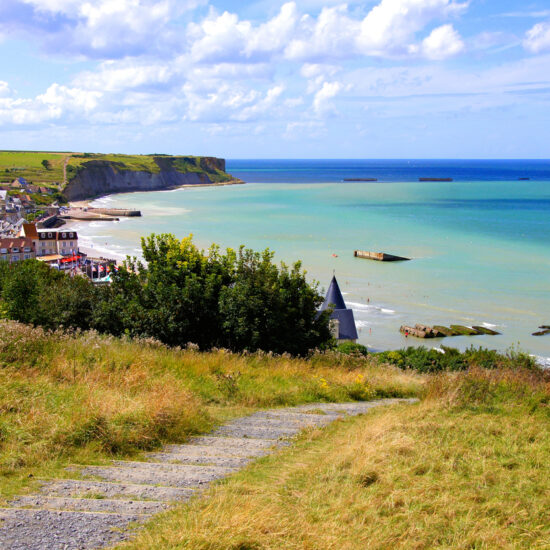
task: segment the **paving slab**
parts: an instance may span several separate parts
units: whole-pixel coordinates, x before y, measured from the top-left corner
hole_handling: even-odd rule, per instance
[[[101,496],[105,498],[120,499],[139,499],[169,502],[178,501],[183,501],[189,499],[195,492],[191,489],[140,484],[120,483],[114,483],[98,481],[84,480],[50,480],[43,483],[41,489],[43,495],[72,497],[74,498],[94,496]]]
[[[160,512],[168,508],[168,504],[164,502],[123,499],[81,498],[59,497],[51,497],[40,495],[25,495],[16,497],[9,502],[9,506],[21,508],[36,508],[48,510],[80,511],[122,514],[132,514],[145,515]]]
[[[236,437],[248,439],[257,439],[255,438],[277,440],[291,437],[299,433],[303,429],[298,426],[292,427],[280,427],[258,426],[250,426],[234,423],[219,427],[213,431],[213,435]]]
[[[336,417],[332,416],[327,418],[311,415],[302,415],[306,418],[287,417],[281,416],[255,415],[228,424],[228,426],[240,426],[266,428],[288,428],[292,429],[296,428],[300,429],[305,427],[312,426],[325,425],[331,422]]]
[[[230,449],[234,450],[253,451],[261,449],[268,451],[272,448],[281,444],[271,439],[263,439],[259,438],[249,439],[239,437],[223,436],[219,434],[217,435],[199,436],[191,438],[185,445],[193,445],[208,446],[213,449],[218,448]],[[181,445],[168,445],[164,447],[166,451],[171,452],[172,449],[181,447]]]
[[[198,465],[212,465],[238,469],[247,465],[254,458],[242,457],[230,457],[207,455],[200,455],[184,453],[148,453],[147,458],[149,461],[156,462],[177,464]]]
[[[220,467],[181,465],[171,465],[144,463],[144,468],[116,467],[88,466],[82,470],[82,474],[101,478],[106,481],[125,482],[150,485],[158,484],[164,486],[190,488],[199,488],[210,482],[223,478],[236,470]],[[171,469],[162,469],[157,466],[169,466]]]
[[[0,549],[5,550],[83,550],[99,548],[114,544],[128,538],[133,534],[133,530],[128,530],[132,523],[142,521],[144,516],[136,515],[116,514],[20,509],[1,509],[0,514]]]
[[[164,447],[161,454],[173,454],[184,455],[190,457],[214,457],[212,458],[220,457],[243,458],[262,456],[270,451],[264,448],[247,450],[246,448],[223,445],[221,443],[218,445],[171,445]],[[159,454],[160,453],[146,453],[146,458]]]

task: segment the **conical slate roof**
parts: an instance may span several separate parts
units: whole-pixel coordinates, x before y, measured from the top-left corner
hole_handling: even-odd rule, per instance
[[[352,310],[347,308],[335,276],[333,276],[324,302],[321,307],[321,311],[328,309],[330,305],[333,309],[330,318],[339,321],[339,329],[338,340],[356,340],[358,337],[357,331]]]
[[[335,276],[333,276],[332,280],[329,287],[325,300],[321,307],[321,310],[325,310],[328,309],[329,305],[333,305],[334,310],[343,310],[347,309],[341,292]]]

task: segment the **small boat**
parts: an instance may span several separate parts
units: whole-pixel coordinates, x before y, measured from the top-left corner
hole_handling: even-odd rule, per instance
[[[346,182],[376,182],[379,180],[375,178],[344,178],[343,181]]]
[[[452,182],[454,178],[443,177],[445,178],[429,177],[420,177],[419,180],[421,182]]]

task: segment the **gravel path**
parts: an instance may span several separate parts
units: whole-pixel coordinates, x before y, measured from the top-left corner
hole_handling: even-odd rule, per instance
[[[305,428],[322,427],[343,416],[364,414],[373,407],[415,400],[387,399],[378,401],[338,404],[312,404],[288,408],[263,411],[227,423],[205,436],[192,437],[185,445],[167,445],[161,452],[147,453],[145,462],[115,461],[109,466],[84,466],[76,468],[86,480],[46,480],[42,485],[40,494],[16,497],[10,503],[10,508],[0,509],[0,549],[5,550],[73,550],[103,548],[131,537],[138,526],[153,515],[170,507],[175,501],[184,501],[216,480],[232,474],[257,458],[291,444],[291,438]]]

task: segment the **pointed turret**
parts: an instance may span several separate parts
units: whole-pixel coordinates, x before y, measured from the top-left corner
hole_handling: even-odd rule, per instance
[[[335,310],[347,309],[341,292],[337,281],[335,276],[333,276],[323,304],[320,310],[326,310],[329,306],[330,303]]]
[[[336,338],[341,341],[356,341],[358,337],[354,319],[353,311],[347,308],[335,276],[333,276],[324,302],[321,307],[321,311],[333,308],[330,318],[334,328]]]

